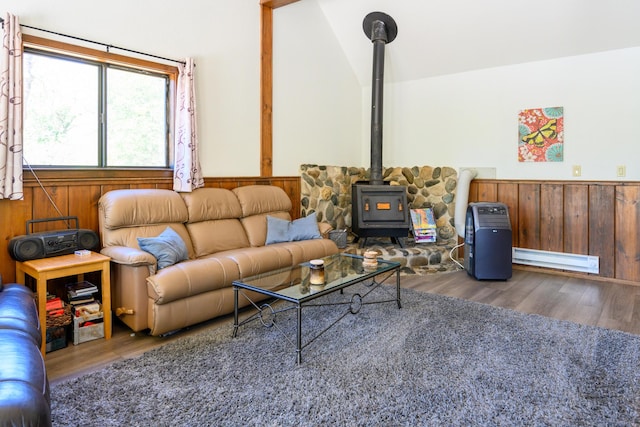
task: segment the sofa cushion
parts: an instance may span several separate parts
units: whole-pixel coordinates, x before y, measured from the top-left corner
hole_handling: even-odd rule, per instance
[[[129,254],[135,264],[155,264],[155,259],[147,253],[139,251],[138,237],[156,237],[169,226],[181,236],[187,247],[189,257],[193,256],[193,248],[191,244],[190,237],[184,224],[188,219],[188,212],[182,197],[176,192],[170,190],[156,189],[129,189],[108,191],[99,199],[99,213],[100,235],[103,248],[101,252],[105,253],[105,248],[116,247],[128,247],[138,250],[137,254]],[[126,262],[117,258],[113,262]]]
[[[224,251],[248,247],[250,246],[244,229],[239,219],[226,219],[224,220],[207,221],[191,224],[187,224],[187,229],[191,237],[195,255],[198,258]]]
[[[235,194],[242,208],[242,217],[247,217],[258,214],[263,214],[273,212],[288,212],[292,209],[291,200],[284,190],[278,187],[261,185],[250,185],[236,188],[232,190]]]
[[[42,339],[37,309],[32,291],[27,287],[23,285],[13,283],[5,286],[4,290],[0,295],[0,330],[12,330],[19,332],[32,339],[36,347],[40,347]]]
[[[265,241],[265,245],[282,242],[289,242],[314,239],[322,238],[319,230],[315,212],[306,217],[290,221],[283,220],[272,216],[267,216],[267,233]]]
[[[167,227],[161,234],[156,237],[138,237],[137,240],[139,245],[142,250],[150,253],[157,259],[157,268],[160,269],[173,265],[181,261],[188,259],[188,253],[187,248],[183,240],[171,227]]]
[[[201,188],[189,193],[184,193],[182,196],[187,207],[189,218],[186,226],[192,241],[195,257],[199,258],[222,251],[242,248],[250,246],[247,236],[239,219],[242,215],[242,210],[239,201],[232,191],[220,188]]]
[[[188,222],[193,223],[212,220],[239,218],[242,216],[242,209],[238,200],[234,193],[230,190],[219,188],[200,188],[188,193],[182,193],[181,195],[187,208],[188,214]]]
[[[291,254],[292,260],[292,265],[298,264],[309,261],[309,260],[319,258],[338,253],[340,251],[335,242],[329,239],[314,239],[310,240],[307,240],[291,242],[286,242],[274,244],[269,246],[270,248],[275,247],[285,249]]]
[[[41,339],[40,324],[32,291],[23,285],[13,283],[4,285],[4,289],[0,295],[0,426],[51,426],[50,397],[49,386],[44,359],[40,349]]]
[[[291,220],[289,212],[292,206],[290,198],[283,189],[274,186],[254,185],[250,186],[239,187],[232,190],[238,199],[242,209],[242,216],[241,221],[251,247],[259,247],[265,245],[267,230],[267,216],[276,217],[287,221]]]
[[[169,223],[185,223],[188,219],[187,209],[182,199],[178,193],[170,190],[156,189],[128,189],[109,191],[102,196],[99,202],[101,229],[111,230],[121,228]]]
[[[44,360],[40,350],[30,338],[14,330],[0,330],[0,379],[0,424],[4,426],[51,426],[50,395],[49,387]]]
[[[282,212],[276,213],[254,215],[241,219],[242,225],[245,231],[251,247],[258,247],[265,246],[267,233],[267,216],[279,218],[287,222],[291,220],[289,213]]]
[[[199,259],[177,264],[159,271],[158,273],[147,278],[147,290],[149,298],[156,304],[164,304],[230,286],[232,282],[240,277],[238,266],[232,259],[222,257],[212,257]]]
[[[270,246],[246,248],[218,253],[214,256],[219,259],[228,259],[232,261],[237,265],[240,277],[244,278],[252,276],[292,265],[292,255],[286,248],[275,245]]]

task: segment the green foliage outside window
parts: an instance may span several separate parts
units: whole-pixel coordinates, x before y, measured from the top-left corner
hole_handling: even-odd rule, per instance
[[[151,73],[68,57],[30,50],[25,52],[23,64],[24,78],[24,158],[32,166],[57,167],[168,167],[168,76]]]

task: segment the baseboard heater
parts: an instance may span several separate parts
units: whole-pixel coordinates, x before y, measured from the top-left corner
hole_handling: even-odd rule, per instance
[[[515,264],[520,264],[557,269],[590,273],[599,274],[599,257],[595,256],[556,252],[520,248],[514,247],[512,250],[512,262]]]

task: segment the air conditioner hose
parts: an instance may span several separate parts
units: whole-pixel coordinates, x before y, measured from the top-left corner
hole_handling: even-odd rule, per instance
[[[462,169],[459,174],[456,195],[454,218],[455,229],[459,237],[464,238],[465,234],[465,220],[468,201],[470,182],[476,177],[478,173],[476,169]]]

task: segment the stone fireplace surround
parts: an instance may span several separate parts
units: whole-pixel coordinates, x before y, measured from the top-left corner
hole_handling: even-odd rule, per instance
[[[383,258],[401,262],[405,274],[456,270],[456,265],[451,261],[449,253],[458,242],[454,224],[455,192],[457,185],[457,171],[450,167],[415,166],[383,168],[383,179],[393,185],[407,186],[408,209],[425,208],[432,208],[436,220],[437,232],[437,243],[425,243],[415,244],[410,236],[402,249],[383,238],[368,238],[366,248],[361,248],[356,244],[349,244],[345,252],[361,254],[365,250],[377,250]],[[318,221],[328,223],[336,230],[347,230],[350,243],[355,236],[351,235],[351,186],[359,181],[369,181],[369,168],[342,166],[332,166],[305,164],[300,166],[301,178],[301,216],[307,216],[315,211]]]

